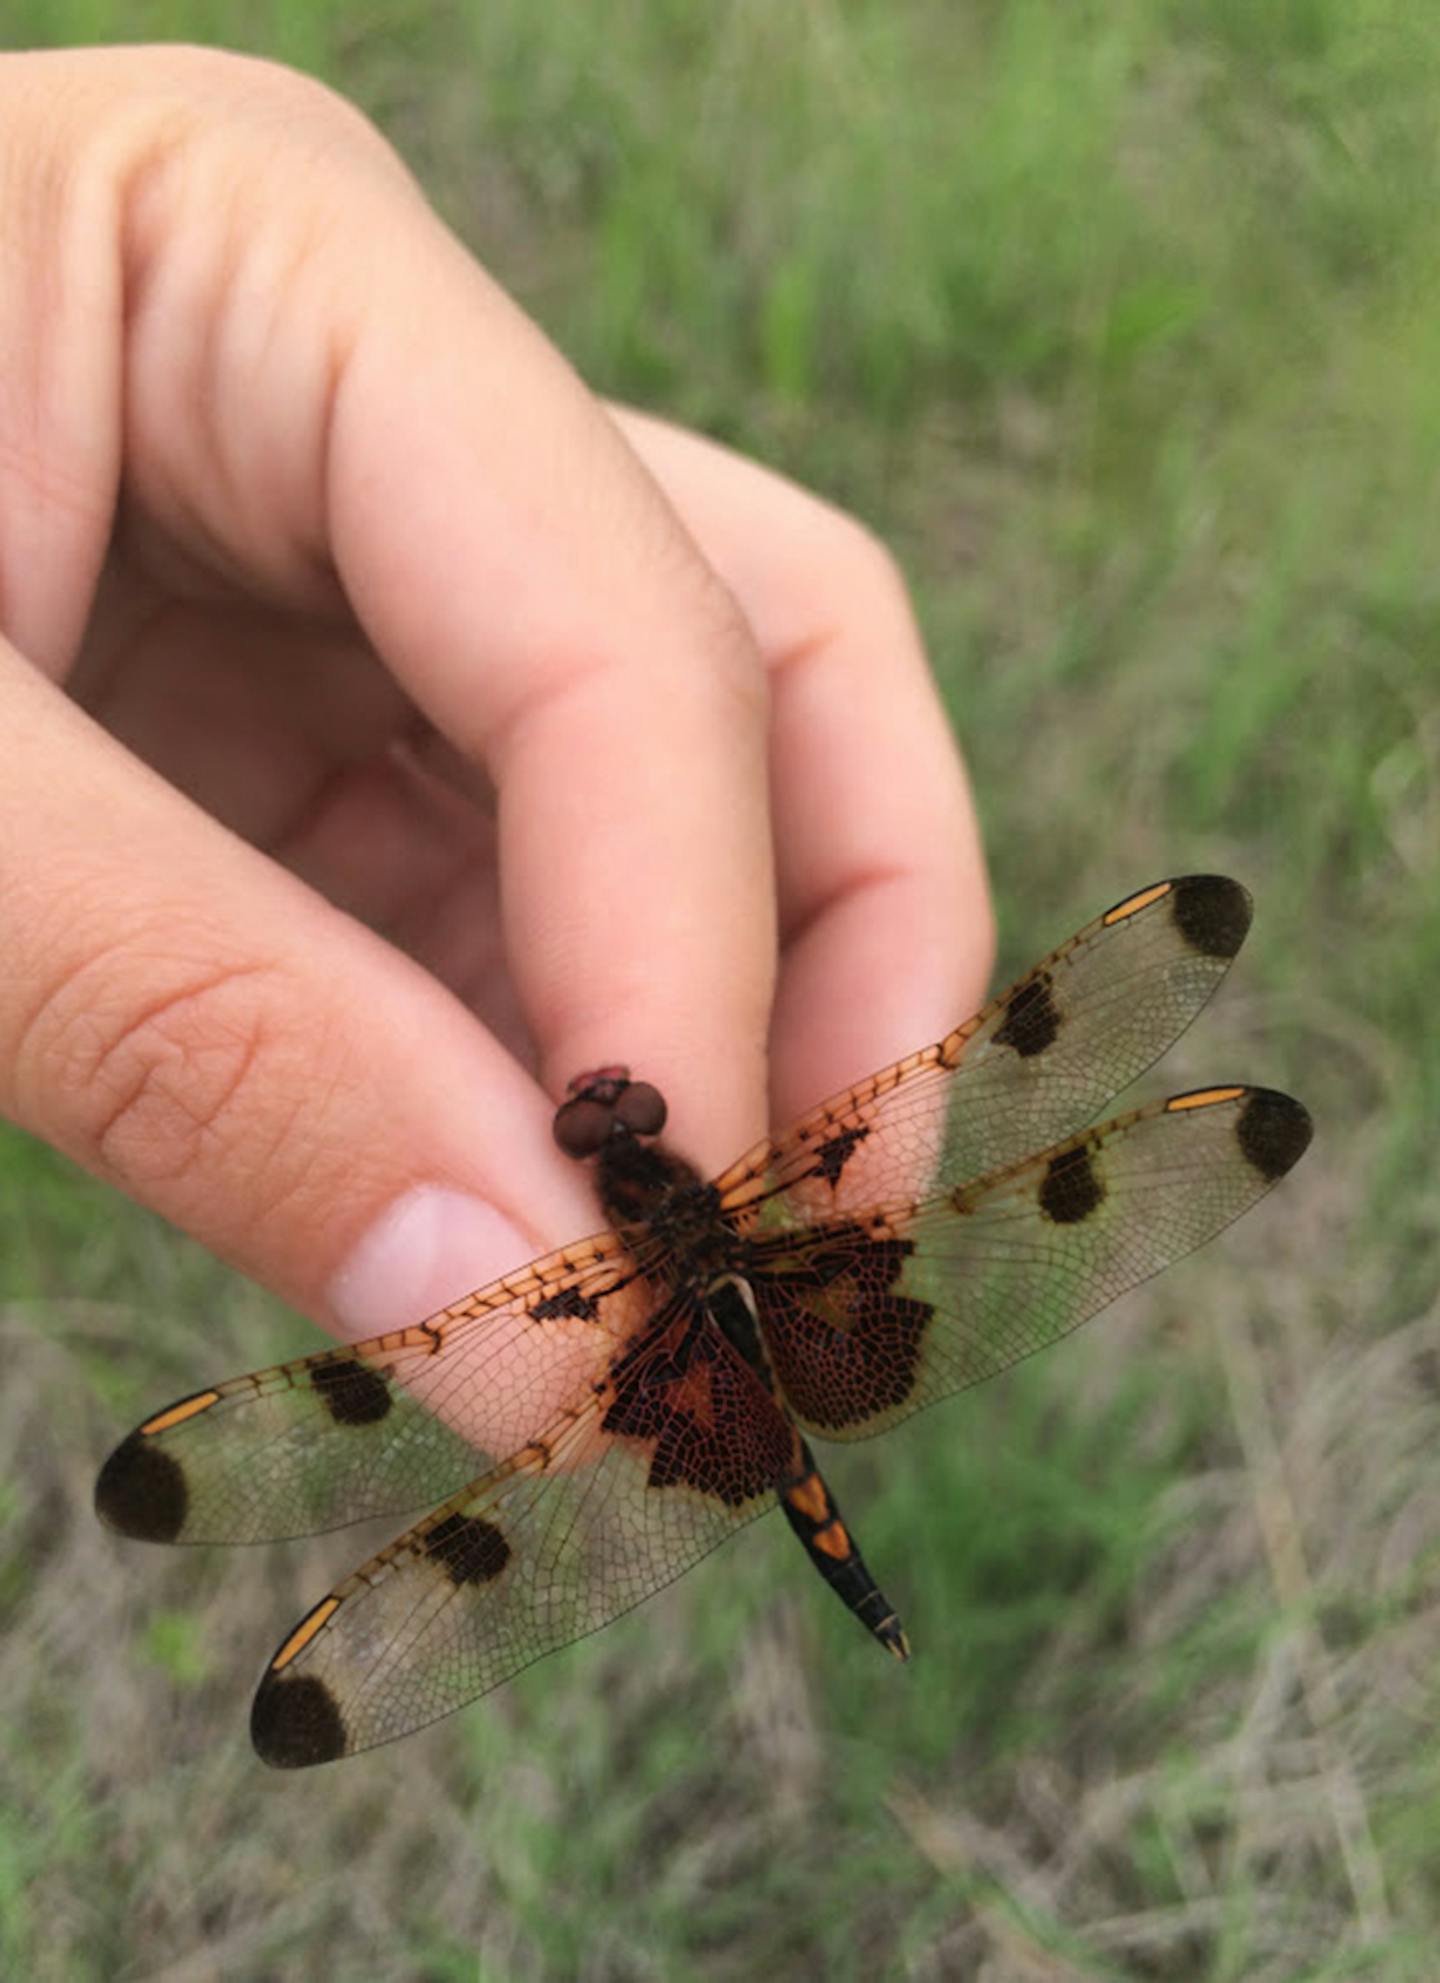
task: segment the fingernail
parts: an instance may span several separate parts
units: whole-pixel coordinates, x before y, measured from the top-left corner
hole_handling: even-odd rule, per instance
[[[511,1221],[484,1199],[438,1187],[419,1187],[396,1200],[367,1231],[329,1284],[329,1304],[338,1326],[349,1339],[358,1340],[415,1323],[534,1258],[536,1247]]]

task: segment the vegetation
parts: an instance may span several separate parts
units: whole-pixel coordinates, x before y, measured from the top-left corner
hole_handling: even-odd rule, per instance
[[[249,1687],[278,1630],[350,1559],[351,1543],[179,1560],[112,1544],[89,1515],[94,1463],[147,1404],[310,1339],[194,1250],[16,1135],[0,1144],[5,1746],[0,1772],[0,1972],[19,1977],[423,1978],[1170,1978],[1245,1983],[1433,1977],[1440,1929],[1440,1648],[1435,1138],[1440,1089],[1440,640],[1440,262],[1436,250],[1440,13],[1397,0],[811,0],[809,5],[382,0],[9,0],[0,33],[11,44],[181,36],[260,50],[324,73],[390,132],[455,226],[599,387],[714,431],[860,512],[896,549],[910,575],[986,818],[1009,966],[1155,874],[1217,867],[1249,882],[1259,917],[1234,983],[1170,1066],[1174,1081],[1240,1075],[1294,1088],[1317,1115],[1317,1146],[1280,1198],[1217,1246],[1033,1365],[835,1462],[835,1482],[918,1645],[912,1668],[894,1672],[815,1585],[780,1525],[764,1524],[629,1620],[410,1744],[295,1780],[262,1773],[244,1740]]]

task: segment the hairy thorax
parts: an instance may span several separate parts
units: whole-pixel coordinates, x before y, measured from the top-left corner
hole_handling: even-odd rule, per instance
[[[649,1241],[661,1240],[673,1269],[678,1263],[687,1277],[704,1281],[736,1271],[741,1266],[744,1248],[734,1230],[720,1215],[719,1195],[688,1162],[664,1148],[627,1139],[606,1147],[600,1158],[598,1184],[607,1217],[625,1233],[642,1226]]]

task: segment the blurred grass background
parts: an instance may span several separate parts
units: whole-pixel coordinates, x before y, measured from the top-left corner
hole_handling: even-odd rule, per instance
[[[1440,772],[1437,642],[1440,424],[1440,14],[1406,0],[735,0],[614,0],[602,7],[410,0],[6,0],[0,46],[181,36],[272,54],[323,75],[376,117],[457,229],[600,388],[700,425],[852,507],[893,545],[911,579],[985,815],[1009,968],[1154,874],[1215,867],[1248,881],[1260,913],[1234,982],[1167,1072],[1293,1086],[1317,1114],[1318,1144],[1290,1186],[1235,1233],[1043,1360],[834,1463],[833,1478],[919,1649],[908,1672],[890,1671],[767,1523],[632,1618],[414,1742],[296,1780],[265,1774],[245,1743],[249,1687],[281,1628],[351,1560],[350,1544],[176,1560],[102,1537],[88,1508],[94,1463],[141,1412],[211,1376],[310,1346],[310,1334],[152,1222],[15,1135],[0,1141],[0,1292],[4,1298],[0,1974],[23,1978],[921,1978],[1434,1979],[1440,1942],[1440,1312],[1436,1299]]]

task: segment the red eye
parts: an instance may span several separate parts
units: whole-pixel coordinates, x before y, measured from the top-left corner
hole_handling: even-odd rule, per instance
[[[643,1082],[632,1082],[625,1089],[615,1103],[615,1115],[622,1125],[634,1134],[648,1136],[656,1135],[664,1126],[667,1116],[667,1107],[662,1095],[653,1085]]]
[[[573,1159],[582,1160],[596,1154],[609,1139],[616,1113],[610,1104],[583,1096],[564,1104],[556,1112],[553,1123],[553,1133],[558,1146]]]

